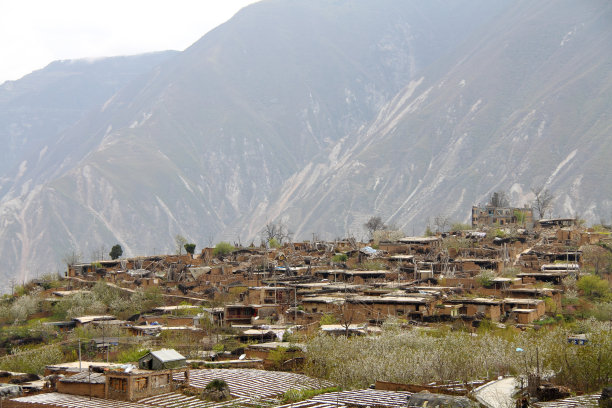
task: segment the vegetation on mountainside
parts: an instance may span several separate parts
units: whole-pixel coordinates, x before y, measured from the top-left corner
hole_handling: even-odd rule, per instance
[[[315,337],[308,343],[307,351],[306,372],[310,375],[334,381],[343,388],[365,387],[377,380],[405,383],[428,383],[434,381],[467,381],[504,375],[513,375],[540,372],[555,372],[554,381],[585,392],[598,390],[612,380],[612,337],[607,323],[588,320],[583,322],[537,330],[521,331],[512,328],[496,329],[492,325],[479,331],[476,335],[463,330],[451,331],[446,328],[432,331],[400,330],[391,325],[378,337],[336,337],[322,334]],[[590,342],[583,347],[567,343],[567,336],[578,331],[585,332]]]

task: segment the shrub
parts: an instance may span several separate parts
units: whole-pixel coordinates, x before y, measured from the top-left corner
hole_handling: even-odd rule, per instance
[[[313,397],[325,393],[341,391],[339,387],[327,387],[329,388],[315,389],[305,389],[301,390],[295,389],[291,389],[284,393],[282,397],[282,403],[285,404],[293,403],[309,399]]]
[[[291,357],[286,347],[278,347],[270,352],[269,355],[269,360],[271,361],[273,369],[277,370],[281,370],[284,363],[286,361]]]
[[[469,248],[473,245],[470,239],[463,238],[459,237],[450,237],[443,240],[442,245],[445,248],[453,248],[458,249]]]
[[[271,238],[268,242],[269,246],[272,248],[280,248],[281,246],[280,242],[275,238]]]
[[[332,261],[336,263],[343,263],[347,261],[348,260],[348,256],[345,254],[337,254],[332,257]]]
[[[64,298],[53,306],[53,310],[54,318],[59,319],[71,318],[81,316],[88,314],[102,314],[107,312],[107,305],[99,300],[96,295],[92,296],[91,294],[78,293],[67,298]]]
[[[37,312],[39,308],[39,301],[37,297],[28,295],[18,297],[11,306],[9,316],[16,322],[25,321],[29,315]]]
[[[516,220],[516,223],[519,224],[524,224],[525,222],[526,216],[526,212],[518,209],[515,209],[513,214]]]
[[[336,317],[332,314],[325,314],[321,317],[320,322],[321,325],[326,325],[335,324],[338,322],[337,321]]]
[[[234,246],[227,242],[222,241],[222,242],[217,243],[213,251],[213,255],[219,257],[221,257],[226,256],[235,250]]]
[[[493,284],[493,280],[495,276],[494,272],[490,270],[485,270],[483,269],[475,278],[476,282],[482,286],[486,288],[491,287]]]
[[[393,242],[397,241],[402,238],[406,235],[400,230],[392,230],[387,229],[381,230],[374,231],[373,236],[373,241],[375,245],[381,242]]]
[[[145,356],[151,350],[147,349],[142,349],[139,347],[135,347],[127,350],[121,351],[117,356],[117,363],[124,363],[137,362],[141,358]]]
[[[59,346],[55,345],[45,345],[45,346],[29,350],[22,350],[18,348],[13,349],[12,354],[8,356],[3,357],[0,363],[0,369],[8,371],[23,372],[33,374],[43,374],[46,365],[56,364],[63,361],[64,356]]]
[[[451,226],[451,231],[456,231],[471,230],[472,228],[472,226],[468,224],[460,223],[453,223]]]
[[[363,270],[383,270],[387,269],[387,265],[385,263],[377,261],[367,261],[360,264],[359,263],[359,268]]]
[[[497,238],[505,238],[506,236],[506,232],[499,228],[494,231],[494,236]]]
[[[222,390],[228,387],[226,382],[222,379],[213,379],[206,385],[205,389],[209,391],[215,390],[218,391]]]
[[[584,295],[592,299],[607,299],[610,295],[610,289],[608,281],[602,279],[595,275],[585,275],[580,278],[577,283],[577,287],[584,293]]]

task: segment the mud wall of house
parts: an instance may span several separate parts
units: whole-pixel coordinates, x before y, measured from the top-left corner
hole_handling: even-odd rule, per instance
[[[84,396],[90,396],[98,398],[105,398],[105,384],[99,384],[77,383],[66,383],[59,381],[57,383],[57,391],[61,393]]]

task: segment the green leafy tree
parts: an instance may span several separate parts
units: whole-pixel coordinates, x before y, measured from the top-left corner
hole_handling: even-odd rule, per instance
[[[608,273],[612,272],[612,252],[606,249],[602,246],[594,245],[587,245],[582,248],[583,258],[585,264],[592,268],[593,272],[597,275],[601,275],[603,273]]]
[[[577,283],[577,286],[584,294],[586,296],[593,299],[607,299],[610,295],[610,289],[608,281],[601,278],[595,275],[585,275],[580,278]]]
[[[118,244],[117,244],[112,247],[110,253],[109,251],[109,255],[113,261],[114,260],[117,259],[122,256],[123,252],[123,251],[122,247]]]
[[[187,243],[185,244],[184,245],[185,251],[192,256],[194,255],[196,244],[192,243]]]
[[[518,209],[515,209],[513,213],[514,216],[517,224],[525,224],[526,214],[525,212]]]
[[[213,251],[213,255],[219,257],[220,257],[226,256],[235,250],[235,247],[229,243],[224,241],[217,243]]]

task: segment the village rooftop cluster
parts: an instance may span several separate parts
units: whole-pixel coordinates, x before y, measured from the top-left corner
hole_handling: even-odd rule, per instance
[[[282,406],[281,396],[291,391],[325,389],[339,384],[302,375],[308,338],[321,332],[340,336],[377,336],[385,323],[392,322],[403,330],[425,330],[445,326],[474,333],[484,324],[529,331],[563,313],[565,291],[584,276],[602,276],[609,290],[611,237],[608,229],[587,228],[574,218],[534,219],[531,210],[489,206],[472,208],[472,225],[424,236],[403,236],[379,230],[368,243],[351,239],[331,241],[278,242],[260,247],[205,248],[196,253],[103,260],[87,263],[71,263],[61,279],[50,284],[46,279],[36,279],[26,286],[41,302],[36,314],[48,336],[50,329],[58,339],[71,333],[71,343],[66,339],[65,354],[78,336],[78,358],[74,361],[46,365],[43,378],[7,371],[2,378],[17,385],[2,387],[3,395],[18,397],[5,401],[10,407],[35,408],[45,405],[72,407],[85,404],[102,407],[115,400],[130,402],[134,408],[184,406],[212,406],[203,395],[211,381],[221,379],[230,385],[226,399],[239,406],[251,406],[256,398],[259,405]],[[375,390],[361,390],[358,398],[346,391],[322,394],[303,406],[324,408],[336,397],[336,406],[366,406],[375,401],[378,406],[405,406],[409,397],[417,407],[434,398],[449,398],[459,405],[468,393],[489,382],[490,378],[479,383],[431,384],[400,384],[377,381]],[[130,296],[149,293],[155,299],[146,310],[130,311],[110,307],[103,313],[65,313],[62,320],[52,318],[61,305],[76,297],[92,297],[101,287]],[[578,347],[589,343],[588,335],[577,333],[566,340]],[[138,350],[140,346],[148,351],[133,356],[130,362],[120,362],[126,350]],[[73,333],[90,333],[85,340]],[[431,392],[431,397],[420,395],[420,391]],[[599,394],[589,397],[593,403]],[[466,398],[467,404],[479,404]]]

